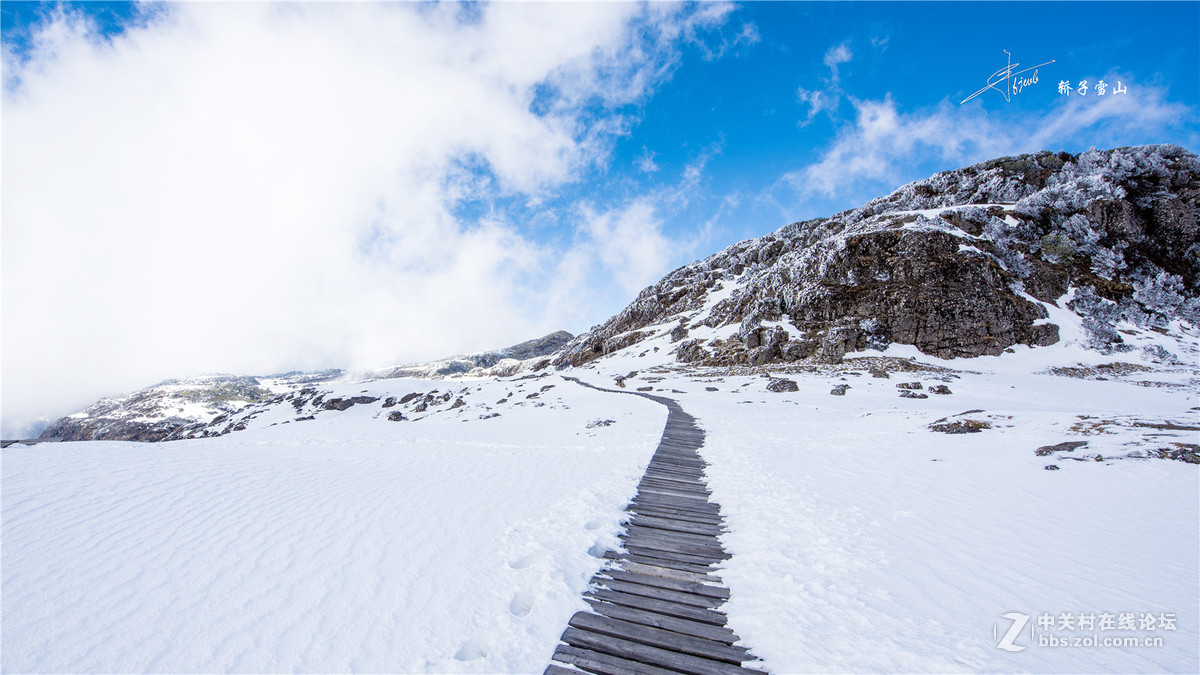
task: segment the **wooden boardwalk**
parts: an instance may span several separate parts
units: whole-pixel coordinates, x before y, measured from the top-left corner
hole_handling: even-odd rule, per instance
[[[703,474],[706,464],[697,451],[704,441],[704,433],[673,399],[636,392],[615,392],[643,396],[669,407],[669,414],[662,438],[638,487],[638,492],[627,510],[632,514],[623,537],[625,552],[607,551],[605,567],[593,578],[585,599],[592,609],[572,616],[546,672],[550,675],[583,671],[602,675],[688,673],[706,674],[762,672],[745,668],[740,664],[757,659],[744,647],[735,645],[739,638],[726,625],[726,615],[718,610],[730,596],[716,572],[716,566],[729,558],[717,537],[724,529],[718,505],[712,502]],[[592,386],[571,377],[566,378],[584,386]]]

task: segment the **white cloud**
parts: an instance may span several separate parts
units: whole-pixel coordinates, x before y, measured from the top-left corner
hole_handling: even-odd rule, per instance
[[[677,254],[677,245],[662,234],[662,221],[649,199],[639,198],[623,206],[604,211],[597,211],[593,205],[582,205],[580,211],[582,223],[578,231],[582,236],[578,247],[592,250],[607,272],[615,278],[627,298],[631,298],[638,292],[661,277]]]
[[[659,167],[654,160],[656,153],[652,152],[643,145],[642,154],[636,160],[636,164],[639,170],[644,173],[653,173],[658,171]]]
[[[397,4],[298,5],[181,3],[110,41],[89,33],[79,18],[61,15],[42,32],[27,61],[5,52],[3,215],[3,393],[5,434],[40,414],[60,414],[97,398],[169,377],[204,371],[256,372],[328,365],[372,365],[506,343],[553,326],[565,313],[534,306],[557,256],[500,218],[464,222],[453,215],[456,200],[487,195],[539,195],[571,181],[607,156],[612,138],[628,121],[598,118],[595,103],[613,107],[641,101],[670,71],[678,55],[672,38],[724,20],[677,7],[614,4],[486,6],[466,22],[452,6]],[[595,233],[633,234],[648,250],[627,248],[628,261],[604,261],[640,279],[660,256],[651,212],[640,207],[597,219]]]
[[[797,97],[800,102],[807,105],[809,109],[805,119],[800,122],[800,126],[806,126],[819,114],[824,112],[832,116],[837,111],[844,93],[841,84],[839,69],[839,64],[850,62],[854,57],[847,41],[829,48],[823,58],[823,64],[830,69],[830,76],[823,78],[823,88],[811,90],[803,87],[797,87]]]
[[[852,60],[853,55],[849,47],[848,43],[844,42],[828,50],[824,56],[823,63],[831,69],[832,73],[832,78],[835,82],[839,81],[839,77],[837,68],[838,64],[846,63]]]
[[[1171,131],[1189,132],[1192,145],[1197,134],[1186,131],[1196,118],[1196,110],[1169,100],[1163,89],[1147,84],[1130,90],[1128,95],[1051,100],[1045,112],[1037,115],[1011,116],[1003,110],[989,112],[982,105],[958,106],[944,99],[939,105],[909,113],[902,112],[889,94],[882,100],[861,100],[850,97],[856,113],[854,122],[844,126],[818,162],[786,174],[780,180],[801,194],[831,197],[842,195],[862,195],[890,185],[922,177],[911,174],[925,160],[934,159],[958,166],[999,156],[1077,146],[1105,147],[1152,142],[1165,142],[1180,135]]]

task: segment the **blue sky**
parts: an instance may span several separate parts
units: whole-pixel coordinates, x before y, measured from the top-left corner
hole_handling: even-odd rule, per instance
[[[1168,142],[1200,150],[1200,3],[1003,3],[488,4],[3,3],[3,352],[5,428],[168,377],[210,371],[261,373],[295,368],[376,366],[498,346],[561,328],[579,332],[610,317],[668,270],[788,223],[834,213],[936,172],[1005,154]],[[994,89],[960,105],[1009,62],[1037,68],[1037,81],[1006,97]]]

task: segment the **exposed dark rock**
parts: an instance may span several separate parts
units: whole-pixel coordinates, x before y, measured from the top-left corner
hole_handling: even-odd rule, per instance
[[[957,421],[936,423],[929,426],[930,430],[943,433],[952,434],[979,433],[991,426],[986,423],[981,423],[970,420],[955,420]]]
[[[1159,458],[1181,461],[1194,464],[1200,464],[1200,445],[1183,443],[1174,443],[1174,447],[1161,448],[1149,451],[1155,456]]]
[[[921,382],[916,381],[914,382],[900,383],[896,384],[897,389],[912,390],[922,390],[923,386]]]
[[[326,410],[332,410],[343,411],[355,405],[355,403],[352,399],[336,398],[325,400],[323,407]]]
[[[688,328],[682,323],[672,330],[670,337],[671,342],[677,342],[688,336]]]
[[[1037,456],[1046,456],[1056,452],[1071,452],[1078,448],[1088,445],[1088,441],[1070,441],[1053,445],[1041,446],[1034,451]]]
[[[466,405],[465,401],[459,396],[450,407],[451,410],[463,407]]]
[[[394,422],[407,420],[407,417],[400,411],[393,411],[388,414],[387,419]]]
[[[927,394],[905,389],[900,391],[899,395],[901,398],[918,399],[927,399],[928,395]]]
[[[850,387],[850,385],[846,384],[838,384],[833,387],[830,392],[831,395],[840,396],[844,396]]]
[[[694,339],[683,343],[678,347],[676,352],[678,361],[686,363],[702,361],[710,357],[710,353],[701,347],[701,340]]]
[[[1165,145],[1090,152],[1079,155],[1044,153],[1002,158],[942,174],[903,187],[860,208],[787,226],[772,234],[734,244],[719,253],[671,272],[608,322],[572,341],[555,359],[556,366],[580,365],[650,336],[647,327],[686,319],[693,335],[697,327],[739,326],[733,337],[704,344],[684,342],[675,352],[679,361],[718,365],[752,365],[803,360],[837,364],[846,354],[900,342],[942,359],[1001,354],[1015,345],[1046,346],[1059,341],[1058,329],[1039,302],[1054,303],[1072,288],[1078,291],[1071,309],[1090,319],[1089,330],[1099,330],[1121,319],[1152,323],[1162,317],[1200,318],[1200,228],[1197,224],[1200,159],[1183,148]],[[785,321],[796,330],[772,342],[763,323]],[[706,313],[697,313],[714,291],[726,296]],[[913,211],[943,209],[932,219]],[[684,340],[677,325],[670,337]],[[1010,204],[983,208],[969,204]],[[1104,332],[1100,343],[1116,334]]]
[[[403,396],[398,400],[398,404],[402,405],[406,404],[415,399],[421,396],[422,394],[418,392],[413,392]]]
[[[798,384],[793,380],[782,378],[771,378],[766,387],[768,391],[780,393],[785,392],[793,392],[798,391]]]
[[[933,385],[928,388],[928,392],[933,394],[944,395],[948,395],[952,394],[952,392],[947,385]]]
[[[711,392],[718,391],[720,390],[716,387],[711,386],[707,386],[706,385],[705,390]]]
[[[382,405],[382,408],[389,408],[395,406],[398,402],[395,397],[387,397]]]
[[[1060,470],[1060,467],[1056,465],[1046,465],[1045,467],[1044,465],[1044,470]]]

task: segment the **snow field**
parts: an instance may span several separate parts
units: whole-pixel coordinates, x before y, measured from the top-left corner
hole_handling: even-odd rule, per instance
[[[1104,356],[1070,344],[972,360],[940,361],[894,345],[885,354],[957,369],[958,373],[892,372],[890,380],[846,372],[780,374],[799,383],[798,392],[770,393],[764,375],[723,376],[700,369],[664,371],[650,367],[646,348],[670,349],[660,337],[598,363],[588,379],[603,386],[615,375],[640,370],[624,383],[630,390],[646,384],[677,398],[707,431],[701,453],[709,463],[710,486],[731,530],[722,538],[732,558],[721,573],[733,595],[725,607],[732,627],[771,672],[1195,672],[1200,668],[1200,478],[1196,466],[1175,461],[1126,458],[1139,449],[1200,441],[1195,432],[1138,427],[1134,422],[1198,424],[1194,369],[1154,370],[1119,381],[1084,380],[1047,374],[1050,365],[1142,362],[1137,352]],[[1163,637],[1162,647],[1051,648],[1033,644],[1028,626],[1016,644],[1027,648],[1012,653],[996,648],[1011,622],[1000,616],[1010,611],[1031,615],[1093,612],[1174,614],[1176,630],[1131,633],[1139,637]],[[952,435],[931,432],[926,426],[942,418],[969,418],[992,426],[979,433]],[[920,400],[898,398],[897,383],[947,384],[954,393]],[[1073,452],[1037,457],[1034,449],[1068,440],[1086,440],[1090,444]],[[1177,354],[1195,350],[1194,336],[1171,346]],[[850,384],[845,397],[828,394],[834,384]],[[1105,461],[1071,461],[1070,457],[1099,454]],[[1059,637],[1100,633],[1043,631]],[[1167,386],[1140,386],[1133,381],[1157,382]]]
[[[516,387],[506,382],[469,383],[471,405],[416,421],[388,422],[377,402],[284,425],[263,415],[250,430],[216,438],[158,444],[101,442],[12,447],[3,451],[3,670],[10,672],[529,672],[542,670],[571,614],[585,607],[580,594],[601,563],[596,556],[619,543],[620,518],[663,428],[666,408],[636,397],[606,395],[550,377],[532,383],[558,385],[543,397],[549,405],[494,407],[502,416],[480,421],[478,401],[495,402]],[[393,380],[344,386],[338,395],[394,395],[429,390],[444,383]],[[612,426],[586,428],[595,419],[615,419]],[[285,418],[288,405],[272,413]]]

